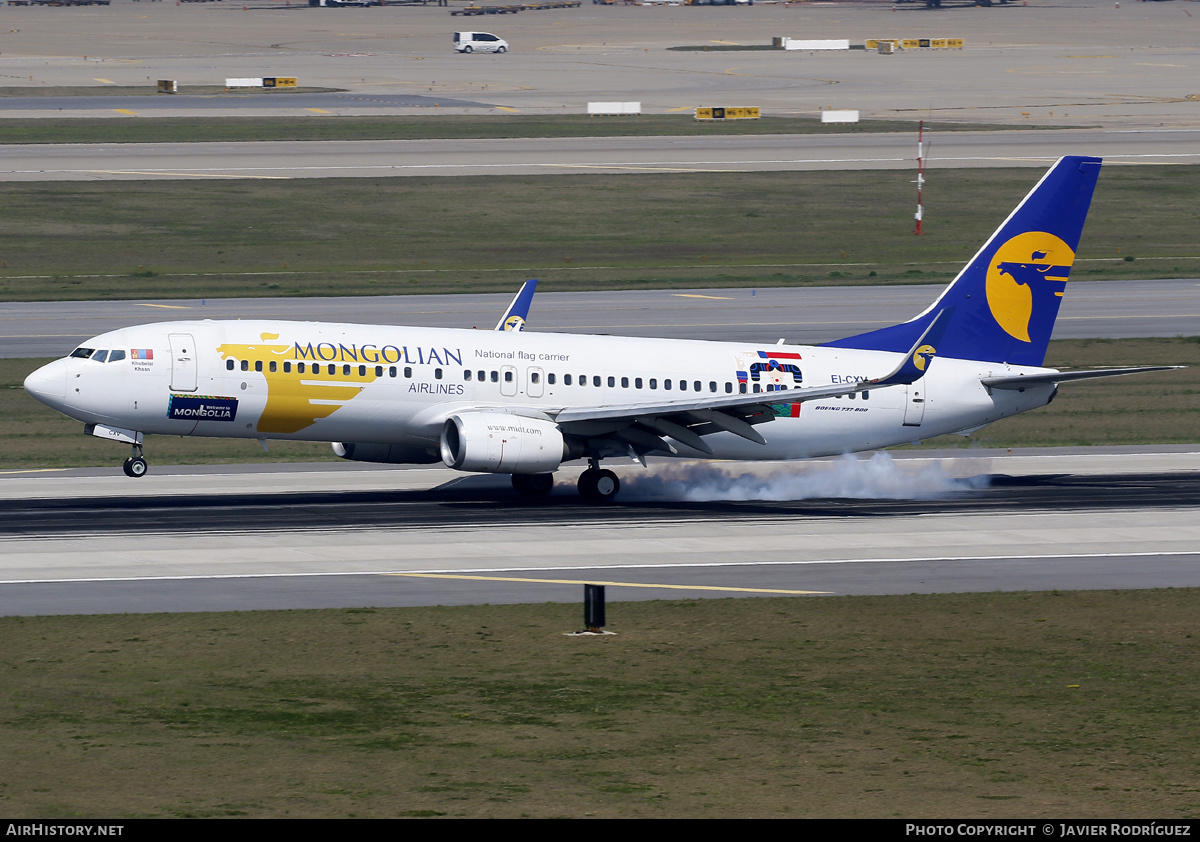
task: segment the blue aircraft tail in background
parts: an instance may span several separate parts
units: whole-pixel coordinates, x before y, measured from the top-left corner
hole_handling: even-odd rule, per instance
[[[1060,158],[932,305],[912,321],[828,343],[828,347],[907,352],[941,312],[954,311],[937,348],[937,356],[1030,366],[1042,366],[1101,167],[1100,158],[1072,156]]]

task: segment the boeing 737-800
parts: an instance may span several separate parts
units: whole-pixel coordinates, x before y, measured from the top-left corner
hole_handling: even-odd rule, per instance
[[[506,473],[520,493],[536,497],[550,492],[555,471],[566,461],[587,459],[578,487],[588,501],[609,501],[620,485],[602,459],[655,456],[755,460],[796,459],[882,448],[936,435],[966,431],[1048,404],[1062,381],[1152,370],[1147,368],[1062,373],[1042,365],[1102,162],[1097,158],[1066,157],[1059,160],[929,308],[908,322],[819,346],[778,345],[283,321],[185,321],[138,326],[102,334],[28,376],[24,387],[34,398],[84,423],[85,433],[132,445],[124,472],[137,478],[147,471],[142,439],[146,434],[327,441],[346,459],[392,463],[436,463],[462,471]]]

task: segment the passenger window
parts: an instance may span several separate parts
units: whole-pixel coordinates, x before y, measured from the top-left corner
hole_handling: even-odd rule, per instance
[[[490,381],[494,383],[499,382],[499,375],[497,371],[494,370],[490,372]]]
[[[702,389],[702,385],[701,381],[694,381],[693,386],[693,391],[700,392]]]
[[[506,370],[504,373],[504,380],[507,384],[513,382],[513,372],[510,370]]]
[[[621,384],[622,388],[629,388],[629,377],[621,377]]]
[[[615,376],[608,376],[607,380],[607,384],[609,388],[615,387]]]
[[[269,368],[270,372],[275,373],[277,370],[277,361],[272,360],[269,364]]]
[[[226,361],[226,369],[232,371],[235,367],[235,361],[231,358]]]
[[[443,369],[437,367],[434,372],[435,379],[441,380],[443,376]]]
[[[240,367],[241,371],[249,371],[249,360],[241,360]]]
[[[303,374],[306,372],[306,364],[302,362],[298,364],[298,373]]]
[[[593,376],[592,381],[594,387],[601,387],[601,376]]]
[[[725,392],[730,395],[733,391],[732,382],[727,381],[725,385]]]
[[[405,378],[412,378],[412,367],[405,367],[403,372]]]
[[[568,386],[572,385],[572,375],[568,374],[564,374],[564,385]]]
[[[530,375],[531,382],[535,384],[539,382],[540,378],[538,372],[531,372]]]
[[[716,393],[718,390],[717,383],[714,381],[710,381],[709,387],[711,393]]]
[[[350,376],[351,372],[351,367],[347,364],[343,366],[343,376]]]
[[[635,389],[643,389],[643,381],[641,377],[635,379]]]
[[[556,381],[556,375],[553,373],[548,373],[548,385],[555,385]]]
[[[263,362],[260,360],[255,361],[255,372],[263,372]]]
[[[389,369],[389,377],[396,378],[398,373],[398,370],[396,366],[390,366]]]
[[[333,364],[328,364],[328,375],[336,375],[336,366]],[[348,365],[347,368],[348,370]]]
[[[747,394],[747,383],[739,383],[739,393],[743,394]]]
[[[687,391],[688,385],[687,380],[680,380],[679,385],[679,391]]]
[[[375,375],[377,378],[383,376],[383,366],[375,366]]]
[[[472,370],[464,370],[464,381],[472,381]]]
[[[108,361],[109,363],[124,360],[127,353],[123,350],[113,350],[109,355]]]
[[[664,379],[663,386],[664,390],[671,390],[672,386],[672,381],[669,379]]]
[[[283,369],[284,373],[290,373],[292,369],[292,365],[291,362],[284,362]]]
[[[753,392],[756,393],[760,393],[762,390],[760,384],[755,383],[753,387]]]
[[[652,391],[657,389],[657,379],[652,377],[649,381],[649,387]]]
[[[863,393],[862,391],[862,396],[863,400],[865,400],[869,399],[870,391],[864,391]]]
[[[359,377],[366,377],[366,365],[360,365],[358,371]]]

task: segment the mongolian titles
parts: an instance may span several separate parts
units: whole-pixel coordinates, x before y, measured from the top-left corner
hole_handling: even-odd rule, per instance
[[[327,342],[301,344],[297,341],[294,345],[292,359],[325,362],[383,363],[394,364],[402,362],[408,365],[448,365],[452,362],[462,366],[462,349],[409,346],[331,343]]]

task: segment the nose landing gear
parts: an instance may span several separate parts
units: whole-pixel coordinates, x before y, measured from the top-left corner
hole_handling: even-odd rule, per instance
[[[132,455],[125,460],[123,466],[123,470],[126,476],[133,478],[141,478],[148,472],[148,464],[143,455],[142,445],[138,444],[134,444],[132,448]]]

